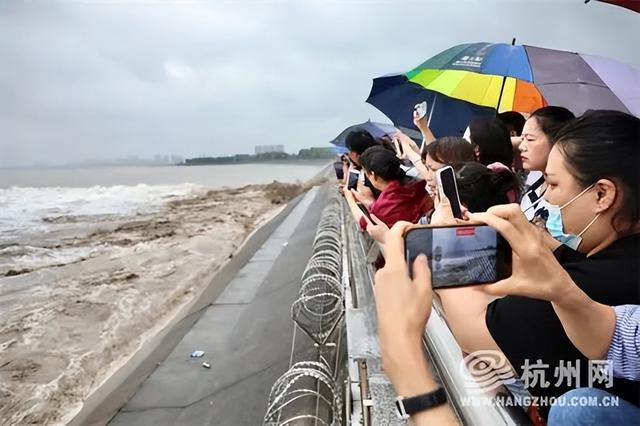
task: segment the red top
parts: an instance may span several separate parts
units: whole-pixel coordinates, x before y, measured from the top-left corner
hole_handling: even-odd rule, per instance
[[[429,196],[425,188],[426,183],[423,179],[418,181],[413,181],[403,184],[399,181],[392,181],[369,208],[370,212],[390,227],[398,221],[405,221],[417,223],[421,216],[433,208],[433,201]],[[358,225],[365,231],[367,223],[365,218],[361,217]]]

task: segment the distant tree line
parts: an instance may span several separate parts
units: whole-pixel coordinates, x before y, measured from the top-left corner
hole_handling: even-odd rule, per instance
[[[336,157],[335,151],[330,147],[313,147],[306,149],[301,149],[297,155],[293,154],[289,154],[282,152],[271,152],[254,155],[242,154],[238,154],[231,156],[207,157],[201,157],[186,159],[184,163],[186,165],[232,164],[245,163],[268,161],[289,160],[310,159],[330,159]]]

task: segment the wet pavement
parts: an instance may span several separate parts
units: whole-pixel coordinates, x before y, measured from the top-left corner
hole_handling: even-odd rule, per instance
[[[319,218],[331,187],[315,187],[305,195],[245,265],[237,273],[216,300],[207,307],[199,319],[111,421],[109,425],[252,425],[261,424],[265,412],[270,389],[277,378],[288,368],[290,360],[293,324],[290,318],[290,307],[300,287],[300,277],[311,254],[311,248]],[[305,358],[305,352],[313,353],[311,342],[303,337],[296,340],[296,351],[293,358]],[[192,352],[198,350],[206,352],[202,357],[191,357]],[[208,363],[210,368],[203,367],[203,363]]]

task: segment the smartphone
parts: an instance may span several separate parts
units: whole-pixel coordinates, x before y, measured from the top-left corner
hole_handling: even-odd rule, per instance
[[[448,198],[452,208],[452,212],[455,218],[462,219],[462,209],[456,182],[454,170],[451,166],[446,166],[436,171],[436,178],[437,184],[442,193]]]
[[[424,101],[420,103],[415,105],[414,109],[417,117],[415,118],[420,119],[421,119],[425,117],[427,112],[427,103],[428,102]]]
[[[511,248],[508,243],[495,229],[485,225],[459,225],[444,227],[431,227],[417,226],[411,229],[404,235],[405,245],[405,255],[411,276],[413,263],[418,254],[426,254],[431,271],[433,288],[443,288],[492,283],[509,277],[511,273]]]
[[[364,204],[357,202],[359,203],[356,203],[359,208],[369,221],[375,224],[377,223],[372,219],[372,218],[370,213],[366,206],[364,206]]]
[[[357,185],[359,177],[360,172],[356,170],[349,170],[348,182],[347,187],[348,190],[355,189],[357,189]]]
[[[333,163],[334,169],[336,176],[337,180],[341,180],[340,181],[344,179],[343,164],[343,162],[341,161],[337,161]]]

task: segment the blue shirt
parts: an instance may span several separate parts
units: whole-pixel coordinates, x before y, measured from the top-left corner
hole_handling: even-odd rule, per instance
[[[621,305],[614,307],[616,315],[616,323],[614,332],[607,356],[607,360],[611,361],[613,365],[613,376],[636,381],[640,381],[640,305]]]

